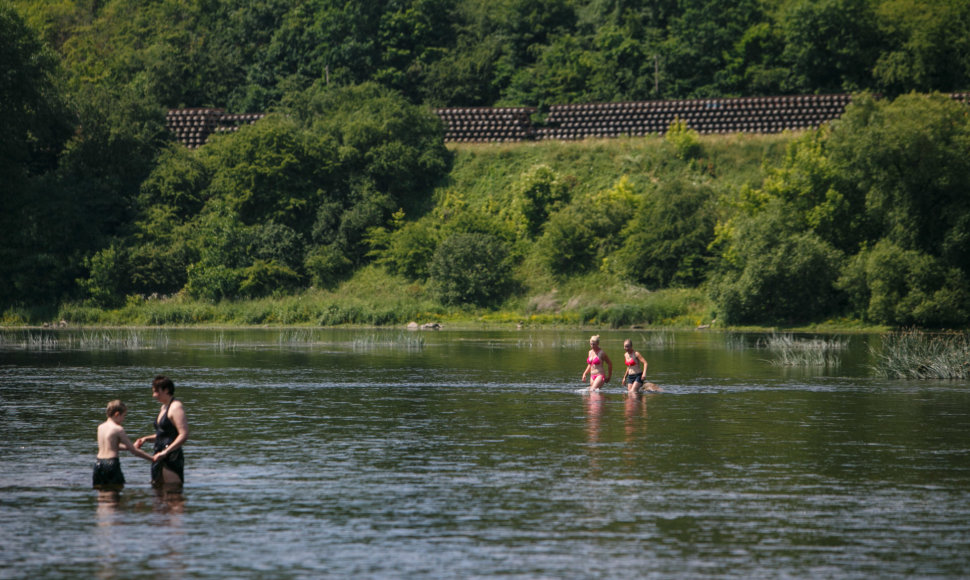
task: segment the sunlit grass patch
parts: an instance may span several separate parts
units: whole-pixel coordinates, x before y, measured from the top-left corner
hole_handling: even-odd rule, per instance
[[[966,333],[942,335],[913,331],[896,332],[885,335],[879,347],[869,347],[875,363],[872,368],[876,375],[889,378],[936,379],[965,379],[970,377],[970,334]]]

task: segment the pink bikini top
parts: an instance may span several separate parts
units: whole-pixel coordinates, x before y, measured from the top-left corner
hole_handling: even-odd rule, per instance
[[[602,362],[598,356],[593,356],[595,357],[589,358],[587,359],[587,363],[591,365],[598,365]]]
[[[627,359],[625,362],[626,366],[632,367],[637,365],[638,361],[635,359]]]

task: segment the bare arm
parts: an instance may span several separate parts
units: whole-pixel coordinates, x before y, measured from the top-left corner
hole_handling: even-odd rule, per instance
[[[154,457],[134,446],[125,432],[122,429],[118,434],[119,448],[130,451],[132,454],[147,460],[151,461]]]
[[[141,437],[136,440],[134,444],[134,449],[140,449],[145,442],[154,441],[156,436],[154,435],[147,436]]]
[[[582,375],[581,381],[585,381],[587,376],[587,375],[591,370],[591,366],[592,365],[588,364],[587,365]]]
[[[607,383],[612,376],[613,370],[613,364],[609,356],[603,352],[602,354],[603,358],[607,364],[608,368],[608,374],[605,380]]]

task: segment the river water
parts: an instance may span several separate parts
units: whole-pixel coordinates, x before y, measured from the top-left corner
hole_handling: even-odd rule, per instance
[[[878,336],[852,336],[828,366],[782,366],[757,335],[692,332],[603,332],[603,347],[622,371],[622,340],[629,335],[650,362],[649,376],[665,393],[628,398],[614,378],[602,395],[587,395],[580,384],[589,333],[574,331],[473,331],[265,330],[3,331],[0,350],[0,578],[962,578],[970,572],[970,383],[891,380],[873,378],[869,357]],[[158,372],[171,376],[188,415],[192,435],[186,447],[186,485],[179,491],[153,491],[147,461],[122,455],[127,485],[118,495],[91,489],[96,430],[108,401],[119,397],[130,406],[125,428],[132,438],[149,433],[157,410],[149,383]]]

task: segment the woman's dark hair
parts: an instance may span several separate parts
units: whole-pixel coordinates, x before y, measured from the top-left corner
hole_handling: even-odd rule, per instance
[[[172,380],[162,375],[157,375],[152,383],[153,390],[163,390],[167,392],[171,395],[174,395],[174,391],[175,387]]]

